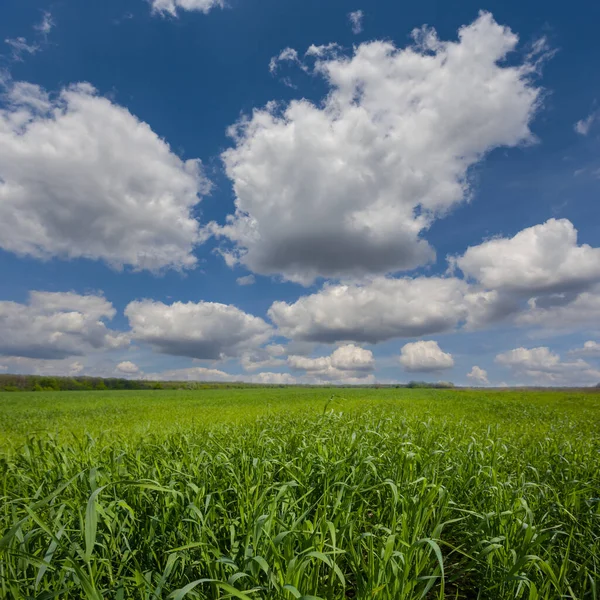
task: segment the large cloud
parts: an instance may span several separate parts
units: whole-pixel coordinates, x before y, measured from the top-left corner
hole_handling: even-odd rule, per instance
[[[307,284],[317,277],[337,277],[394,272],[426,263],[434,258],[434,251],[420,236],[433,220],[469,197],[468,170],[493,148],[520,144],[531,139],[529,124],[539,102],[539,90],[531,83],[532,64],[508,65],[503,59],[517,45],[517,35],[496,23],[489,13],[483,13],[471,25],[461,28],[457,42],[441,42],[432,30],[414,31],[415,45],[399,50],[390,42],[377,41],[359,45],[349,59],[335,51],[318,53],[315,70],[326,78],[331,90],[319,106],[305,100],[293,101],[281,110],[279,104],[271,103],[234,127],[236,145],[222,156],[236,193],[236,211],[222,228],[213,224],[212,231],[233,241],[233,248],[225,251],[230,264],[239,261],[258,274],[281,274],[287,279]]]
[[[470,248],[462,256],[451,259],[452,263],[459,267],[468,277],[472,277],[488,288],[532,295],[538,293],[561,292],[585,289],[600,280],[600,248],[577,244],[577,231],[571,222],[565,219],[550,219],[545,223],[522,230],[512,238],[500,238],[491,240]]]
[[[451,354],[443,352],[436,341],[418,341],[402,346],[399,362],[407,372],[435,372],[448,369],[454,367],[454,361]]]
[[[326,285],[320,292],[298,299],[295,303],[275,302],[267,312],[282,334],[292,339],[329,343],[340,341],[351,341],[375,343],[399,337],[413,337],[451,330],[462,322],[470,323],[473,327],[500,316],[505,309],[493,292],[481,292],[471,289],[467,283],[456,278],[424,277],[412,279],[394,279],[379,277],[365,284]]]
[[[521,347],[507,352],[498,354],[495,359],[497,363],[511,369],[516,376],[522,380],[531,380],[535,383],[561,385],[579,385],[600,382],[600,370],[594,368],[581,358],[570,362],[563,362],[558,354],[551,352],[548,347],[540,347],[529,349]]]
[[[528,302],[528,308],[517,316],[515,321],[518,326],[541,328],[548,332],[567,329],[574,330],[584,327],[589,330],[590,326],[596,331],[600,331],[600,286],[596,286],[590,290],[577,294],[559,293],[539,298],[531,298]]]
[[[129,343],[127,335],[109,330],[104,322],[113,318],[116,312],[111,303],[101,296],[69,293],[32,291],[27,305],[14,302],[0,302],[0,355],[38,359],[63,359],[70,356],[81,356],[95,350],[108,350],[123,347]]]
[[[32,84],[16,83],[9,86],[6,106],[0,110],[0,247],[14,253],[42,258],[54,257],[100,259],[117,268],[129,265],[136,269],[158,270],[171,267],[177,269],[193,267],[197,260],[191,252],[201,238],[199,226],[191,211],[199,201],[198,194],[208,191],[209,184],[203,175],[199,160],[182,161],[152,129],[125,109],[98,95],[89,84],[79,84],[65,89],[54,99],[42,89]]]
[[[224,7],[224,0],[150,0],[153,12],[164,14],[168,14],[176,17],[179,10],[201,12],[206,14],[212,9],[216,7]]]
[[[170,305],[149,300],[131,302],[125,309],[125,314],[129,319],[133,338],[139,341],[149,343],[156,351],[166,354],[203,359],[215,359],[238,356],[245,351],[257,348],[267,341],[272,335],[272,328],[262,319],[243,312],[235,306],[208,302],[188,303],[176,302]]]

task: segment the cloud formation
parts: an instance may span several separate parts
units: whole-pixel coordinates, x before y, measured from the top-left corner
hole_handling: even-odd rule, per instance
[[[598,119],[600,115],[600,111],[596,110],[592,112],[585,118],[576,122],[574,126],[574,130],[579,134],[583,136],[587,136],[594,125]]]
[[[79,295],[74,293],[31,291],[28,304],[4,301],[0,303],[0,356],[58,360],[74,356],[81,356],[93,351],[122,348],[129,344],[128,335],[108,329],[105,322],[112,319],[117,314],[111,303],[101,296],[93,295]]]
[[[577,245],[577,230],[568,219],[550,219],[545,223],[524,229],[511,238],[496,238],[470,248],[462,256],[449,259],[451,263],[461,269],[465,275],[476,280],[488,289],[503,290],[527,295],[585,289],[600,281],[600,248],[593,248],[586,244]]]
[[[79,84],[64,89],[54,98],[38,86],[23,82],[10,84],[7,94],[8,106],[0,110],[0,248],[18,254],[43,259],[52,257],[102,260],[118,270],[127,264],[138,270],[186,269],[196,264],[193,248],[202,240],[199,224],[191,213],[199,201],[198,195],[208,191],[209,185],[198,160],[181,160],[158,135],[124,108],[99,95],[90,84]]]
[[[452,330],[462,323],[470,324],[474,327],[491,320],[502,314],[505,309],[494,292],[483,292],[473,289],[465,282],[456,278],[426,277],[395,279],[380,277],[364,284],[325,285],[319,292],[299,298],[295,303],[275,302],[268,311],[269,317],[277,326],[280,333],[290,339],[328,343],[347,341],[375,343],[402,337],[415,337]]]
[[[292,355],[288,357],[288,366],[297,371],[303,371],[310,377],[320,380],[336,381],[363,380],[369,377],[370,372],[374,370],[375,364],[372,352],[351,344],[338,347],[330,356],[324,356],[316,358],[311,358],[304,356]]]
[[[119,363],[116,367],[116,371],[123,374],[128,375],[139,375],[141,371],[139,367],[134,363],[130,361],[124,361]]]
[[[155,351],[165,354],[202,359],[221,359],[227,357],[237,357],[246,351],[258,348],[272,336],[272,328],[262,319],[246,313],[234,306],[208,302],[189,303],[176,302],[170,305],[149,300],[131,302],[125,309],[125,314],[129,320],[133,339],[151,345]]]
[[[558,354],[550,351],[549,347],[538,347],[530,349],[521,347],[507,352],[498,354],[495,359],[498,364],[510,368],[516,377],[523,381],[538,383],[544,385],[579,385],[600,382],[600,371],[582,359],[578,359],[570,362],[563,362]]]
[[[419,372],[430,373],[449,369],[454,366],[454,361],[451,354],[443,352],[436,341],[416,341],[418,342],[408,343],[402,347],[399,362],[407,372]]]
[[[177,16],[179,11],[193,11],[200,12],[205,14],[209,13],[211,9],[218,7],[223,8],[225,4],[224,0],[150,0],[153,12],[160,14],[167,14],[173,17]]]
[[[356,35],[361,33],[363,28],[362,21],[363,23],[364,14],[362,10],[358,10],[348,13],[348,19],[351,25],[352,31]]]
[[[476,21],[460,29],[458,42],[441,42],[433,30],[423,29],[413,32],[414,45],[400,50],[388,42],[376,41],[359,45],[351,57],[325,51],[316,56],[315,72],[324,76],[331,89],[321,105],[295,99],[285,107],[273,102],[242,120],[231,130],[236,144],[222,155],[236,195],[236,210],[223,227],[212,223],[211,232],[232,242],[224,251],[232,265],[239,261],[256,274],[279,274],[288,280],[308,284],[318,277],[356,277],[411,269],[434,260],[435,252],[420,236],[436,219],[471,196],[467,172],[493,148],[514,146],[533,139],[528,126],[539,104],[539,90],[532,81],[534,66],[528,63],[509,65],[503,59],[517,46],[518,37],[509,30],[497,24],[489,13],[481,13]]]
[[[488,375],[487,371],[483,369],[478,366],[473,366],[471,370],[466,377],[476,384],[483,385],[489,385]]]

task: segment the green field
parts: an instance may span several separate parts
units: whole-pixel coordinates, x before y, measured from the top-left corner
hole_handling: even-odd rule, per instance
[[[236,390],[27,393],[0,393],[0,597],[13,599],[132,598],[371,599],[469,598],[474,599],[598,599],[600,589],[600,394],[580,392],[372,389],[255,388]]]

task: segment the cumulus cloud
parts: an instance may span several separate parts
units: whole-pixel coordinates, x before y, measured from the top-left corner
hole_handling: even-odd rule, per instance
[[[299,298],[295,303],[275,302],[268,311],[269,318],[277,325],[280,334],[292,339],[327,343],[350,341],[376,343],[399,337],[413,337],[452,330],[462,323],[475,327],[500,317],[507,310],[494,292],[483,292],[473,289],[465,282],[456,278],[427,277],[395,279],[380,277],[364,284],[327,285],[317,293]]]
[[[324,356],[316,358],[311,358],[304,356],[294,355],[288,356],[288,366],[297,371],[303,371],[311,377],[320,380],[347,382],[351,380],[363,380],[369,378],[370,372],[374,370],[375,364],[372,352],[351,344],[338,347],[330,356]]]
[[[402,347],[399,362],[407,372],[435,372],[451,368],[455,365],[451,354],[443,352],[436,341],[416,341],[418,342],[408,343]]]
[[[31,291],[28,304],[6,301],[0,302],[0,355],[36,359],[63,359],[67,357],[84,355],[95,350],[109,350],[123,347],[129,344],[128,335],[108,329],[105,322],[113,318],[116,312],[111,303],[101,296],[93,295],[80,295],[72,293]]]
[[[239,262],[260,274],[280,274],[288,280],[308,284],[318,277],[353,277],[411,269],[434,259],[434,250],[420,236],[436,218],[470,197],[468,170],[493,148],[514,146],[533,139],[528,126],[539,103],[539,90],[532,81],[533,64],[508,65],[503,58],[517,46],[518,37],[509,30],[497,24],[489,13],[481,13],[477,21],[460,29],[458,42],[441,42],[433,30],[416,30],[412,47],[399,49],[389,42],[377,41],[359,45],[350,57],[325,52],[321,58],[316,57],[315,72],[323,76],[331,89],[321,104],[298,99],[286,105],[271,102],[231,128],[236,145],[222,154],[227,173],[233,182],[237,207],[224,226],[210,225],[211,232],[233,243],[224,249],[231,265]]]
[[[574,126],[574,130],[580,135],[587,136],[588,134],[600,115],[600,111],[595,110],[591,113],[585,118],[576,122]]]
[[[582,348],[573,349],[569,351],[569,354],[576,355],[582,355],[592,357],[600,357],[600,343],[591,340],[585,342]]]
[[[284,365],[286,362],[282,357],[286,352],[285,348],[281,345],[277,344],[271,344],[263,348],[259,348],[242,354],[240,362],[245,371],[251,371]]]
[[[476,384],[489,385],[488,375],[487,371],[483,369],[478,366],[473,366],[470,372],[467,374],[467,378],[476,383]]]
[[[209,13],[211,9],[218,7],[223,8],[225,4],[224,0],[150,0],[153,12],[159,14],[167,14],[176,17],[179,11],[192,11],[201,12],[205,14]]]
[[[507,352],[498,354],[495,359],[498,364],[510,368],[517,377],[523,380],[531,380],[537,383],[557,385],[581,385],[600,381],[600,370],[591,367],[586,361],[579,359],[569,362],[563,362],[558,354],[551,352],[548,347],[540,347],[529,349],[521,347]]]
[[[130,375],[136,375],[140,374],[140,368],[134,363],[130,361],[124,361],[119,363],[116,367],[116,371],[123,374]]]
[[[231,305],[207,302],[189,303],[176,302],[170,305],[149,300],[131,302],[125,309],[125,314],[129,320],[132,336],[135,340],[150,344],[156,351],[166,354],[203,359],[216,359],[239,356],[245,351],[261,347],[272,335],[272,328],[263,319],[250,315]]]
[[[524,229],[511,238],[497,238],[469,248],[464,255],[450,259],[451,263],[461,269],[466,276],[474,278],[484,286],[492,289],[529,294],[582,289],[600,281],[600,248],[593,248],[586,244],[577,245],[577,230],[568,219],[550,219],[545,223]]]
[[[236,279],[236,283],[241,286],[246,286],[253,285],[256,281],[255,276],[253,275],[246,275],[248,276],[243,276]]]
[[[0,248],[18,254],[44,259],[53,257],[103,260],[116,269],[130,264],[134,269],[162,270],[166,268],[183,269],[195,266],[194,246],[202,240],[199,224],[193,216],[193,210],[199,201],[198,195],[208,191],[209,185],[198,160],[182,161],[152,129],[125,109],[102,97],[88,84],[79,84],[64,89],[54,98],[38,86],[20,82],[10,85],[6,95],[7,107],[0,109]]]
[[[350,23],[352,28],[352,32],[355,34],[360,34],[363,28],[362,21],[363,23],[364,14],[362,10],[356,10],[348,14],[348,19]]]
[[[596,286],[590,290],[577,294],[568,294],[562,293],[551,295],[545,298],[531,298],[528,302],[528,308],[516,317],[515,322],[519,326],[540,328],[548,332],[563,330],[573,330],[582,327],[588,328],[600,322],[600,286]]]
[[[262,372],[258,374],[251,377],[249,381],[252,383],[261,384],[281,384],[292,385],[297,383],[297,379],[289,373]]]

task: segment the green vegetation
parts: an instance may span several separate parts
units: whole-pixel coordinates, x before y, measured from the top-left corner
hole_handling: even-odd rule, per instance
[[[598,599],[600,566],[600,397],[597,392],[476,391],[472,390],[248,388],[238,390],[40,393],[0,393],[0,598],[158,599],[162,598],[355,599]]]

